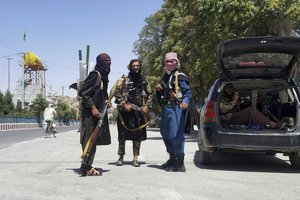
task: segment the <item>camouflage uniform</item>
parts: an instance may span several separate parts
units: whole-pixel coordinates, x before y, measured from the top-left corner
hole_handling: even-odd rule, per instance
[[[129,112],[126,112],[123,107],[124,104],[129,103],[137,105],[138,107],[142,107],[144,105],[148,106],[148,108],[152,108],[152,97],[153,99],[152,91],[144,77],[142,75],[139,81],[133,82],[130,74],[127,76],[123,75],[118,81],[119,82],[116,90],[115,97],[115,102],[117,106],[119,114],[117,119],[118,135],[119,146],[118,151],[118,155],[122,156],[125,155],[125,140],[133,140],[133,154],[138,156],[140,152],[140,146],[141,142],[147,139],[146,131],[146,127],[139,128],[147,123],[144,115],[138,110],[133,109]]]

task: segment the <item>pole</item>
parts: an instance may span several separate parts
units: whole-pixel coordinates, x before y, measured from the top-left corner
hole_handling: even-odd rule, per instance
[[[88,75],[89,61],[90,45],[87,45],[86,59],[86,75],[84,76],[87,76]]]
[[[83,51],[79,50],[79,82],[83,80],[82,68],[83,66],[82,56],[82,52]]]
[[[62,90],[62,96],[64,96],[64,90],[65,86],[61,86]]]
[[[7,89],[10,93],[10,61],[14,59],[12,58],[6,58],[7,61],[8,59],[8,89]]]
[[[25,106],[25,61],[24,64],[22,67],[23,68],[22,73],[22,99],[21,104],[22,102],[22,107],[24,110]]]

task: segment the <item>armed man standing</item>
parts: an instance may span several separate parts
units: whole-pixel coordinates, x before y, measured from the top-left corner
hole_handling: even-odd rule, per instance
[[[85,80],[79,91],[79,96],[83,98],[81,104],[82,108],[81,119],[82,126],[80,130],[81,135],[80,140],[81,145],[82,143],[82,150],[84,151],[89,144],[90,146],[90,137],[95,129],[98,128],[97,126],[101,113],[104,109],[106,105],[106,101],[108,98],[107,87],[108,89],[108,76],[110,72],[111,59],[109,55],[105,53],[101,53],[101,54],[97,56],[96,61],[95,69],[89,73],[88,77]],[[111,139],[108,120],[107,112],[103,119],[103,126],[101,126],[100,135],[96,139],[95,144],[92,144],[88,150],[87,154],[82,157],[81,171],[84,175],[93,176],[98,176],[103,174],[99,171],[91,166],[92,165],[96,151],[96,145],[107,145],[111,144]]]
[[[156,87],[156,91],[158,99],[162,107],[162,113],[160,127],[161,134],[168,153],[170,157],[168,161],[161,166],[161,168],[167,171],[180,172],[185,172],[186,170],[184,163],[184,148],[185,142],[184,129],[185,117],[186,111],[190,103],[191,99],[191,92],[188,81],[185,74],[177,72],[179,67],[180,67],[180,63],[177,57],[177,53],[171,52],[166,54],[164,62],[165,68],[166,70],[162,78],[160,83]]]
[[[146,127],[148,124],[145,119],[145,115],[149,114],[149,110],[152,105],[152,91],[147,82],[144,76],[141,74],[142,70],[142,64],[140,60],[136,59],[131,59],[128,66],[129,72],[127,76],[123,75],[121,79],[119,79],[120,83],[115,95],[115,102],[117,106],[119,114],[117,119],[118,135],[118,139],[119,143],[118,152],[119,158],[116,163],[117,166],[122,166],[125,153],[125,144],[126,140],[131,140],[133,143],[133,158],[132,165],[135,167],[139,167],[138,157],[140,153],[141,142],[147,139]]]

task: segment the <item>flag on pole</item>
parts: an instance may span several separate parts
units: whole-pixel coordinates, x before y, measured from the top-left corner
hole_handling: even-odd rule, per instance
[[[23,41],[26,41],[26,27],[25,27],[23,35]]]

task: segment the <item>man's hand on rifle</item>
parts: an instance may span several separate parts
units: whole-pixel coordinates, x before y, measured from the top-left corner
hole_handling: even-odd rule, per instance
[[[130,112],[132,109],[132,105],[128,103],[124,103],[126,104],[123,104],[123,107],[126,112]]]
[[[161,91],[163,89],[161,85],[159,84],[157,84],[155,88],[157,92],[158,91]]]
[[[145,105],[141,107],[140,111],[143,113],[147,114],[149,111],[149,110],[148,106]]]
[[[93,117],[99,118],[100,114],[100,113],[94,104],[91,108],[92,113]]]

